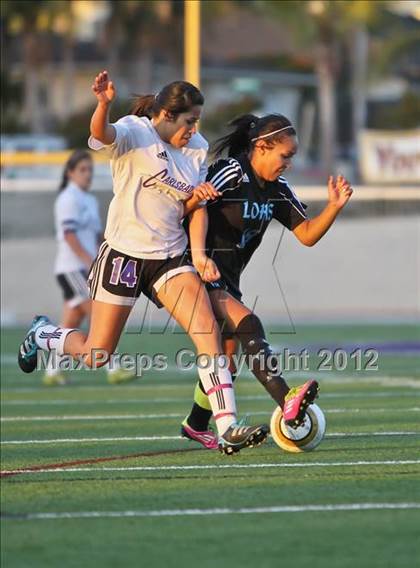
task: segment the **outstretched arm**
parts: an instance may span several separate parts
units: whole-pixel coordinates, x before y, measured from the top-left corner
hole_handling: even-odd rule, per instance
[[[202,207],[193,211],[190,215],[189,221],[189,230],[191,250],[192,260],[194,265],[203,281],[212,282],[220,279],[220,274],[214,261],[207,256],[206,251],[206,240],[208,225],[208,216],[206,208]]]
[[[90,131],[92,136],[101,142],[106,145],[112,144],[115,140],[116,134],[115,128],[109,122],[109,114],[111,105],[116,95],[116,92],[113,83],[109,79],[107,71],[103,71],[96,76],[93,84],[92,89],[97,99],[97,106],[92,116],[90,126]]]
[[[344,177],[340,175],[335,182],[331,175],[328,181],[328,203],[320,214],[312,219],[306,220],[299,224],[293,231],[295,235],[301,243],[309,247],[315,245],[325,234],[329,229],[342,209],[347,203],[352,195],[353,191],[349,183]]]

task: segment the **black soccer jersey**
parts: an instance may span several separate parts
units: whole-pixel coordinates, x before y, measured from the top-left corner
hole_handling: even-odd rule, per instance
[[[274,218],[290,230],[294,229],[306,219],[306,205],[300,202],[284,178],[280,177],[275,182],[265,182],[262,187],[258,184],[247,156],[243,155],[236,159],[220,159],[209,167],[207,178],[222,195],[217,201],[208,203],[209,226],[206,245],[210,256],[214,259],[222,276],[222,282],[216,283],[213,288],[224,287],[239,300],[241,297],[239,283],[241,274],[260,244],[270,221]]]

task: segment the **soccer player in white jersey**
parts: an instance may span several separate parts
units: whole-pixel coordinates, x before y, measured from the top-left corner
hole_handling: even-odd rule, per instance
[[[90,193],[93,171],[93,163],[90,153],[85,150],[75,150],[70,156],[65,164],[57,198],[54,207],[54,216],[57,244],[57,252],[55,261],[54,272],[63,294],[64,304],[60,327],[65,328],[79,327],[85,318],[90,317],[91,303],[87,281],[88,273],[103,239],[103,233],[98,204],[96,197]],[[47,386],[63,385],[67,382],[60,368],[60,357],[49,359],[42,382]],[[135,377],[134,373],[120,368],[115,364],[108,368],[108,381],[113,384],[127,381]]]
[[[317,381],[311,379],[301,386],[290,389],[278,367],[271,364],[272,352],[260,320],[254,312],[243,304],[240,286],[241,275],[260,245],[268,225],[275,219],[290,231],[303,245],[312,246],[319,241],[330,228],[340,212],[350,199],[353,191],[348,181],[339,175],[335,181],[331,176],[328,183],[328,202],[320,214],[312,219],[307,218],[306,207],[298,198],[282,174],[290,167],[298,148],[296,132],[288,118],[278,114],[272,114],[259,118],[253,115],[244,115],[232,121],[233,131],[214,144],[217,157],[227,150],[228,158],[221,158],[209,167],[207,178],[220,195],[212,197],[208,207],[209,222],[206,245],[208,253],[216,263],[221,275],[220,281],[207,283],[207,287],[215,315],[223,325],[224,351],[230,358],[233,378],[236,371],[233,358],[240,344],[251,371],[282,410],[284,420],[289,426],[296,427],[304,420],[306,409],[313,401],[318,391]],[[210,449],[216,445],[208,426],[212,412],[204,391],[198,382],[194,395],[194,405],[181,427],[181,433]]]
[[[183,205],[195,189],[205,182],[208,144],[196,130],[204,99],[200,91],[190,83],[178,81],[166,85],[158,94],[138,97],[135,115],[125,116],[114,124],[109,123],[110,106],[117,93],[105,70],[96,77],[92,88],[97,100],[97,106],[92,117],[90,147],[98,150],[106,148],[110,156],[113,181],[114,196],[109,208],[105,237],[89,275],[92,312],[88,336],[77,329],[56,327],[44,316],[36,316],[19,349],[18,362],[23,372],[32,372],[37,366],[37,350],[47,350],[82,358],[86,364],[95,368],[105,363],[114,351],[132,308],[142,292],[159,306],[164,306],[183,329],[188,332],[202,360],[197,370],[211,405],[219,437],[218,444],[221,452],[230,453],[261,443],[268,436],[267,425],[247,426],[237,422],[236,407],[231,375],[223,365],[221,339],[206,289],[197,273],[205,280],[210,281],[220,277],[216,266],[205,254],[205,238],[207,227],[207,212],[205,208],[195,209],[190,216],[190,234],[193,266],[185,253],[188,241],[182,222],[189,209]]]

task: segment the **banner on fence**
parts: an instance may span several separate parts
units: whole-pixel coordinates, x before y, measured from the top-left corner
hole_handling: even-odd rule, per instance
[[[361,132],[359,139],[359,163],[363,181],[367,183],[420,183],[420,128],[415,130],[395,131],[365,130]]]

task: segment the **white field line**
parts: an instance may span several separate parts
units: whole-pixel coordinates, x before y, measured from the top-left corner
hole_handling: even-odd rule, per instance
[[[98,399],[92,400],[58,399],[32,400],[28,399],[16,400],[3,400],[1,403],[3,407],[12,406],[33,406],[37,405],[50,406],[73,405],[81,406],[82,405],[96,405],[94,406],[105,405],[158,404],[165,403],[179,403],[192,402],[192,395],[191,397],[177,398],[176,397],[147,399],[148,398],[128,399],[110,399],[102,400]],[[248,400],[252,401],[263,400],[271,400],[266,396],[253,396],[245,397],[237,396],[235,400]]]
[[[49,406],[56,406],[75,405],[79,406],[88,405],[117,405],[146,404],[177,403],[191,402],[192,397],[168,397],[164,398],[155,398],[151,399],[143,398],[92,400],[62,399],[41,399],[33,400],[29,399],[11,400],[1,400],[2,407],[15,406],[34,406],[38,405]],[[351,393],[322,393],[322,399],[356,399],[360,398],[364,399],[389,398],[412,398],[419,395],[406,392],[397,394],[385,391],[375,393],[371,392],[367,393],[360,391]],[[236,396],[236,401],[266,401],[270,402],[270,398],[266,395],[240,395]]]
[[[121,415],[117,414],[101,415],[59,415],[37,416],[22,416],[2,417],[0,422],[25,422],[48,421],[81,421],[85,420],[89,421],[102,420],[126,420],[149,419],[183,418],[185,414],[175,413],[163,413],[161,414],[125,414]],[[331,414],[386,413],[396,413],[401,412],[401,409],[375,408],[368,408],[343,408],[323,409],[324,414]],[[267,416],[271,412],[268,410],[249,413],[250,416]],[[412,407],[410,408],[405,408],[403,412],[420,412],[420,407]]]
[[[325,435],[326,438],[338,438],[345,437],[343,438],[360,437],[368,437],[372,436],[377,437],[400,436],[420,436],[420,429],[418,432],[414,431],[396,431],[364,432],[332,432]]]
[[[56,390],[64,391],[68,389],[72,392],[97,392],[105,389],[109,392],[127,392],[134,391],[139,392],[139,389],[144,390],[151,390],[154,392],[161,390],[175,390],[179,391],[186,389],[192,392],[194,387],[194,383],[181,383],[174,381],[170,384],[156,380],[156,384],[142,384],[138,381],[134,381],[123,385],[110,385],[104,381],[103,384],[93,385],[89,385],[87,379],[86,384],[69,384],[63,387],[55,387]],[[35,393],[39,394],[42,392],[51,392],[52,387],[45,387],[40,384],[36,387],[8,387],[0,389],[2,393],[27,393],[31,394]]]
[[[420,465],[420,459],[417,460],[386,460],[343,462],[310,462],[274,463],[228,464],[194,465],[174,466],[132,466],[120,467],[116,466],[94,467],[68,467],[50,468],[34,470],[22,468],[11,470],[2,470],[1,474],[26,474],[55,473],[94,472],[98,473],[105,472],[127,472],[142,471],[146,472],[161,471],[221,470],[232,469],[257,469],[278,468],[341,467],[379,466]]]
[[[248,508],[244,507],[240,508],[187,509],[152,510],[148,511],[140,510],[114,511],[84,511],[62,512],[51,512],[33,513],[18,515],[11,517],[4,516],[3,520],[46,520],[79,519],[116,518],[151,517],[196,516],[231,515],[232,514],[259,514],[315,512],[358,511],[383,510],[409,510],[420,509],[420,503],[358,503],[336,504],[305,505],[260,507]]]
[[[0,422],[21,422],[44,421],[71,421],[86,420],[90,421],[101,420],[122,420],[145,419],[179,418],[184,417],[184,414],[176,414],[167,413],[163,414],[138,414],[116,415],[77,415],[37,416],[27,417],[23,416],[7,417],[2,417]]]
[[[185,438],[180,436],[129,436],[125,437],[120,437],[76,438],[41,439],[29,440],[5,440],[0,442],[1,445],[14,445],[37,444],[43,444],[80,443],[89,443],[112,442],[135,441],[159,441],[182,440],[189,441]]]
[[[324,414],[331,414],[354,413],[365,413],[363,412],[372,413],[381,413],[385,412],[394,413],[398,413],[402,411],[402,409],[373,408],[365,407],[367,408],[341,408],[323,409]],[[420,412],[420,407],[412,407],[410,408],[403,409],[404,412]],[[263,414],[261,411],[257,414]]]
[[[185,441],[190,441],[181,436],[125,436],[123,437],[101,437],[79,438],[34,439],[30,440],[4,440],[0,442],[1,445],[24,445],[41,444],[90,443],[113,442],[138,441],[168,441],[172,440]],[[392,431],[388,432],[352,432],[348,433],[344,432],[332,432],[325,435],[325,438],[342,438],[365,437],[381,437],[404,436],[420,436],[420,432],[406,431]]]
[[[321,385],[325,384],[332,385],[332,384],[341,386],[345,385],[364,384],[378,384],[382,386],[395,388],[400,387],[420,389],[420,378],[406,377],[399,377],[382,375],[378,376],[374,375],[345,375],[337,373],[328,372],[328,375],[325,374],[317,378]],[[114,392],[129,392],[133,390],[139,391],[139,389],[150,390],[154,392],[161,390],[177,390],[178,393],[183,389],[187,389],[192,393],[193,383],[187,382],[180,384],[174,381],[173,383],[163,383],[157,378],[155,384],[149,384],[145,385],[141,384],[142,378],[130,384],[120,386],[116,385],[109,385],[105,382],[100,385],[78,384],[60,388],[69,388],[73,392],[97,392],[104,389]],[[4,393],[17,393],[38,394],[46,388],[41,385],[37,387],[31,387],[27,386],[17,387],[7,387],[0,389]],[[289,379],[302,381],[304,377],[314,378],[315,372],[309,372],[297,373],[291,372],[286,375]],[[252,374],[250,378],[252,381]]]

